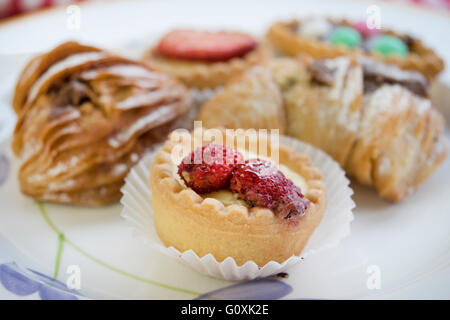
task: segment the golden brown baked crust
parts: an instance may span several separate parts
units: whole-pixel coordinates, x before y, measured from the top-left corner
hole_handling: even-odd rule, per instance
[[[176,166],[171,155],[174,149],[180,146],[179,136],[172,134],[156,157],[150,173],[150,185],[157,232],[166,246],[172,246],[182,252],[191,249],[200,257],[210,253],[220,262],[226,258],[232,256],[239,266],[252,259],[260,268],[270,261],[282,262],[294,255],[299,255],[313,232],[320,222],[326,207],[326,193],[320,170],[312,165],[309,157],[297,153],[289,147],[281,145],[279,149],[279,161],[304,178],[308,185],[308,189],[304,196],[311,202],[304,216],[300,217],[297,223],[292,223],[274,214],[272,210],[258,207],[249,208],[241,204],[224,205],[221,201],[213,198],[203,197],[184,185],[177,175]],[[213,141],[201,135],[194,135],[195,143],[207,144]],[[228,136],[222,140],[228,141],[227,146],[235,147],[236,136],[228,132]],[[268,150],[272,149],[268,140]],[[248,142],[245,148],[250,148]]]
[[[419,39],[412,39],[411,50],[407,57],[403,58],[394,56],[384,57],[376,53],[367,53],[357,49],[351,50],[341,47],[334,46],[326,42],[322,41],[309,39],[299,35],[294,31],[300,23],[297,19],[286,23],[282,22],[277,22],[269,28],[267,35],[267,39],[280,51],[288,55],[295,56],[299,54],[307,54],[316,59],[327,58],[334,58],[340,56],[347,55],[351,52],[364,55],[387,63],[394,64],[403,69],[418,71],[425,75],[428,79],[432,79],[444,69],[444,62],[432,49],[427,47]],[[391,30],[387,30],[386,33],[392,35],[403,38],[404,36],[397,33]],[[334,22],[345,25],[350,23],[345,19]]]
[[[259,66],[255,66],[230,83],[219,93],[202,105],[199,112],[198,119],[202,121],[202,125],[207,128],[213,128],[222,126],[226,128],[259,129],[279,129],[281,134],[284,130],[285,126],[285,118],[282,97],[280,90],[272,78],[271,72],[266,68]]]
[[[155,71],[141,63],[128,60],[101,50],[69,42],[33,59],[22,72],[15,91],[14,106],[18,119],[13,137],[12,148],[21,161],[18,176],[22,192],[38,200],[75,204],[98,205],[114,202],[120,198],[120,188],[128,171],[152,145],[157,140],[163,138],[172,129],[170,125],[189,110],[191,101],[187,89],[169,76]]]
[[[263,43],[260,43],[256,48],[243,57],[238,57],[222,62],[216,62],[194,61],[167,58],[158,53],[153,48],[146,52],[142,60],[153,68],[173,75],[189,87],[201,89],[208,88],[214,88],[225,85],[229,80],[238,75],[251,66],[262,63],[268,59],[270,55]]]
[[[75,42],[66,42],[59,46],[59,49],[54,52],[54,54],[44,54],[36,57],[30,60],[21,73],[17,82],[12,104],[16,113],[18,113],[25,104],[30,88],[45,71],[53,64],[63,59],[70,54],[86,52],[98,52],[100,49],[79,44]]]

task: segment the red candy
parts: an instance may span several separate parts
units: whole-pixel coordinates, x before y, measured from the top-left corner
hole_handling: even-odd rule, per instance
[[[379,34],[380,32],[378,29],[374,28],[372,29],[368,28],[367,24],[365,21],[361,21],[354,24],[353,27],[354,28],[366,39]]]
[[[157,47],[157,51],[166,57],[179,59],[212,61],[225,61],[235,57],[241,57],[255,48],[257,43],[251,36],[238,33],[226,32],[212,32],[189,30],[174,30],[167,34],[159,43]]]
[[[309,204],[309,202],[301,192],[300,188],[296,186],[293,182],[285,177],[271,162],[257,159],[252,159],[247,161],[243,164],[237,165],[230,183],[230,189],[237,194],[240,199],[242,199],[252,206],[258,206],[273,209],[281,218],[290,219],[304,214]]]
[[[233,171],[236,165],[244,162],[243,156],[236,150],[220,145],[214,144],[210,144],[197,149],[184,158],[178,167],[178,173],[185,182],[187,186],[191,188],[195,191],[200,194],[216,191],[221,189],[228,188]]]

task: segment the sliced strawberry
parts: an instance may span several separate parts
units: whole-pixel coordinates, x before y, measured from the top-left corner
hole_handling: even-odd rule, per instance
[[[230,180],[234,169],[237,164],[245,162],[242,155],[237,150],[220,145],[214,144],[209,145],[198,148],[184,158],[178,167],[178,173],[185,182],[188,187],[201,194],[215,191],[229,187]]]
[[[269,208],[275,211],[281,218],[290,219],[304,214],[309,204],[309,202],[301,192],[300,188],[296,186],[293,182],[285,177],[271,162],[257,159],[251,159],[242,164],[236,166],[230,184],[230,189],[237,194],[239,198],[245,201],[252,206],[257,206]]]
[[[157,51],[166,57],[179,59],[213,61],[225,61],[235,57],[241,57],[255,48],[257,43],[251,36],[233,32],[211,32],[191,30],[174,30],[161,39],[157,47]]]

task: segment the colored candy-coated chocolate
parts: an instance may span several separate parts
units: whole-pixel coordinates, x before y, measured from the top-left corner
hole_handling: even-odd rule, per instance
[[[374,28],[370,28],[368,27],[366,22],[365,21],[361,21],[356,23],[352,26],[365,38],[367,38],[375,36],[379,34],[380,32],[378,29]]]
[[[334,29],[330,37],[330,42],[334,45],[343,45],[349,48],[353,48],[359,46],[361,42],[361,36],[357,30],[351,27],[343,26]]]
[[[396,55],[401,57],[405,57],[409,52],[407,45],[400,39],[393,36],[387,35],[382,35],[375,38],[371,41],[371,50],[379,53],[384,56]]]

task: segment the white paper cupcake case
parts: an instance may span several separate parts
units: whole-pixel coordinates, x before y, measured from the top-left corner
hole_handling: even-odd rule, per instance
[[[309,155],[313,163],[322,170],[327,190],[327,208],[321,223],[314,232],[300,256],[293,256],[282,263],[271,261],[260,269],[254,261],[249,261],[239,267],[233,258],[229,257],[219,263],[211,253],[200,258],[193,250],[182,252],[173,247],[165,247],[157,234],[154,222],[150,188],[148,184],[149,178],[149,169],[159,148],[144,157],[129,173],[121,190],[123,194],[121,201],[123,208],[121,215],[135,230],[135,234],[142,239],[151,247],[158,250],[162,253],[176,258],[201,273],[214,277],[233,281],[246,280],[270,276],[286,270],[310,255],[335,246],[344,238],[350,234],[350,224],[354,217],[352,211],[355,205],[352,199],[353,190],[349,186],[349,182],[340,166],[324,152],[308,144],[289,137],[280,136],[280,143],[293,147],[296,151]]]

